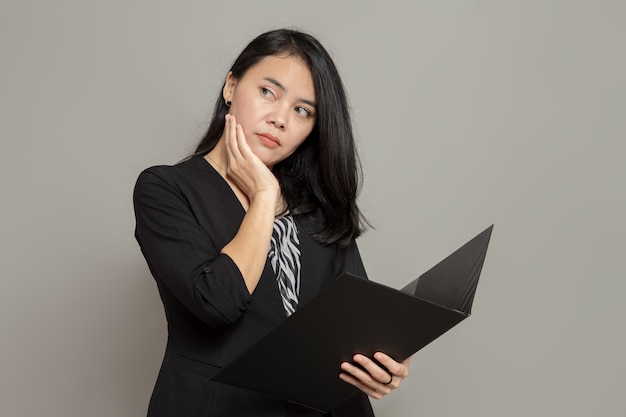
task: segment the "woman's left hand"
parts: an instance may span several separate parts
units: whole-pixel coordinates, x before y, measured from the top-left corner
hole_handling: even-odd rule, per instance
[[[401,363],[397,362],[387,355],[381,352],[377,352],[373,355],[376,360],[387,369],[382,368],[371,359],[364,355],[360,354],[354,355],[353,360],[359,367],[347,362],[343,362],[340,367],[344,372],[340,374],[340,379],[353,385],[372,398],[379,399],[390,393],[394,389],[398,388],[401,383],[408,375],[408,368],[411,358],[411,356]]]

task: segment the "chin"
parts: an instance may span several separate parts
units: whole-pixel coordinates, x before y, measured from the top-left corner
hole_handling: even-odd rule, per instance
[[[254,147],[250,146],[252,151],[265,165],[270,167],[279,162],[276,159],[275,151],[268,149],[264,147]]]

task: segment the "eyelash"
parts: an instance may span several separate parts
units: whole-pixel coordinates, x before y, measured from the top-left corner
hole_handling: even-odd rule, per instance
[[[297,106],[296,109],[296,113],[307,118],[311,116],[311,112],[309,110],[302,106]],[[270,89],[265,87],[261,87],[261,91],[262,95],[266,96],[270,95],[275,98],[275,96],[274,92]]]
[[[268,94],[268,93],[272,95],[273,96],[275,96],[272,90],[269,89],[265,87],[261,87],[261,93],[265,96],[269,95]]]
[[[311,112],[307,109],[301,106],[297,106],[299,107],[296,107],[296,112],[300,115],[302,115],[307,118],[311,116]],[[304,114],[301,113],[301,111],[304,111]]]

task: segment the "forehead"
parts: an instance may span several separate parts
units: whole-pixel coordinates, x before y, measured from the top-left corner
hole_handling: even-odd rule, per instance
[[[306,64],[301,58],[294,56],[267,56],[248,69],[244,75],[242,81],[247,79],[255,81],[261,80],[269,78],[280,82],[285,88],[286,92],[293,92],[300,96],[306,94],[307,98],[315,98],[315,93],[312,75],[310,70]]]

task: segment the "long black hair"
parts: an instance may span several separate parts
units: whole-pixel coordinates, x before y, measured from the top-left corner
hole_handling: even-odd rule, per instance
[[[294,56],[304,60],[312,74],[317,106],[317,117],[315,125],[307,139],[289,157],[273,166],[273,172],[279,183],[290,214],[307,218],[312,226],[312,237],[322,244],[337,244],[345,246],[362,233],[367,223],[356,203],[362,172],[355,145],[348,103],[341,79],[331,57],[319,41],[309,34],[289,29],[278,29],[260,35],[247,45],[233,64],[230,70],[235,79],[241,79],[247,70],[268,56]],[[209,127],[196,149],[194,155],[204,155],[213,149],[218,142],[225,127],[225,116],[228,110],[220,90]]]

